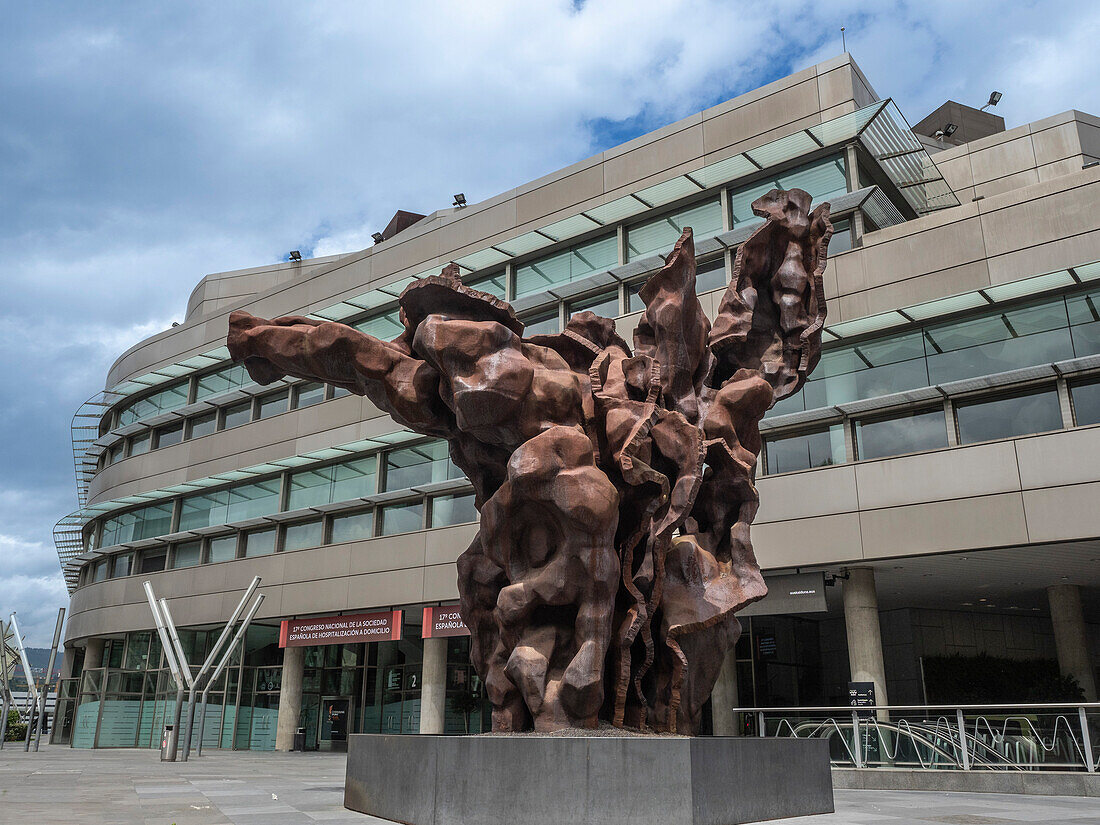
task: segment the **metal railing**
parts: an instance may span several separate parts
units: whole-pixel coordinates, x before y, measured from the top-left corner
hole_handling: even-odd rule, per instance
[[[832,764],[839,767],[1012,771],[1097,771],[1098,755],[1094,742],[1100,742],[1100,702],[1055,704],[918,705],[752,708],[734,708],[740,731],[762,737],[820,738],[829,740]]]

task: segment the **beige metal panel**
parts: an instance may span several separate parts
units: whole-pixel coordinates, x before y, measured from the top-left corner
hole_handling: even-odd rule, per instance
[[[604,176],[602,164],[587,167],[573,174],[529,191],[518,196],[516,204],[516,220],[520,223],[538,219],[560,210],[567,209],[580,202],[603,195],[604,189]]]
[[[1061,485],[1100,481],[1100,426],[1090,426],[1015,440],[1015,448],[1018,458],[1020,477],[1024,489],[1055,487]],[[1095,505],[1100,506],[1100,498]]]
[[[633,348],[633,332],[641,318],[642,312],[638,311],[615,319],[615,328],[617,333]]]
[[[866,245],[862,252],[864,257],[862,270],[863,282],[838,282],[841,295],[983,260],[985,254],[981,220],[978,215],[936,225],[934,221],[923,224],[924,219],[905,225],[911,227],[910,231],[895,240],[885,241],[879,239]],[[954,291],[962,291],[970,287],[964,286]]]
[[[736,142],[708,152],[705,156],[705,163],[710,164],[786,136],[806,128],[820,124],[823,119],[822,114],[816,111],[761,133],[749,136]]]
[[[994,256],[1057,239],[1096,230],[1095,206],[1100,178],[1100,166],[1050,181],[1037,183],[1033,186],[992,197],[978,203],[987,253]]]
[[[287,583],[316,581],[335,578],[345,579],[351,573],[351,558],[353,543],[342,543],[320,547],[282,553],[283,565],[282,581]]]
[[[835,307],[838,311],[829,317],[829,323],[835,323],[839,320],[850,320],[946,296],[990,286],[987,260],[979,260],[926,274],[914,276],[871,289],[845,294],[830,306],[830,312]],[[891,260],[884,256],[879,260]]]
[[[446,564],[453,564],[457,559],[470,545],[478,531],[480,526],[476,523],[457,526],[431,529],[425,533],[425,565]]]
[[[1032,542],[1063,541],[1073,539],[1094,538],[1100,534],[1100,481],[1080,484],[1024,491],[1024,500],[1028,531]]]
[[[406,239],[403,235],[380,244],[374,249],[371,260],[371,271],[378,274],[394,272],[409,268],[419,267],[446,253],[445,249],[446,237],[454,232],[454,225],[446,229],[434,231]]]
[[[855,468],[850,464],[803,472],[762,477],[757,485],[760,492],[761,506],[754,524],[759,524],[853,511],[858,510],[858,504]]]
[[[853,76],[853,65],[848,62],[829,70],[823,72],[819,66],[817,78],[819,104],[822,110],[848,103],[855,103],[856,88],[857,82]]]
[[[445,601],[456,601],[459,597],[457,567],[452,563],[428,566],[423,571],[423,600],[428,602]]]
[[[704,151],[708,154],[779,128],[789,123],[819,112],[818,88],[815,76],[807,76],[804,80],[769,94],[761,100],[735,108],[723,114],[708,118],[704,112]]]
[[[947,152],[935,154],[935,163],[944,178],[954,191],[961,197],[960,190],[971,188],[974,184],[969,154],[964,154],[953,157],[943,157]]]
[[[792,87],[808,83],[813,83],[816,93],[816,78],[819,70],[826,71],[835,67],[829,60],[824,63],[809,67],[793,74],[776,80],[764,86],[749,91],[730,100],[719,103],[703,111],[702,116],[704,121],[719,117],[731,111],[753,105],[757,105],[762,101]],[[842,61],[838,61],[835,65],[840,65]]]
[[[280,589],[282,601],[282,616],[286,617],[349,609],[349,578],[340,578],[282,585]]]
[[[841,284],[846,286],[845,292],[852,292],[855,285],[866,283],[866,277],[863,271],[864,253],[861,248],[856,248],[844,253],[829,257],[823,279],[829,312],[827,324],[835,324],[844,318],[833,314],[834,307],[839,313],[840,305],[835,299],[843,293]]]
[[[1078,155],[1073,157],[1068,158],[1043,165],[1038,168],[1038,175],[1039,181],[1047,181],[1073,174],[1082,170],[1084,161],[1084,155]]]
[[[855,512],[788,521],[754,525],[752,529],[752,540],[758,560],[764,570],[856,560],[863,557],[860,533],[859,517]]]
[[[424,601],[424,573],[421,567],[411,568],[354,576],[349,581],[348,609],[360,610],[381,609],[392,605],[409,604],[416,604]]]
[[[419,567],[425,563],[425,532],[411,533],[380,537],[352,544],[349,572],[353,575],[404,568]]]
[[[462,256],[462,247],[472,244],[477,244],[493,236],[513,229],[517,223],[516,201],[511,199],[495,206],[479,211],[445,226],[440,232],[442,236],[439,241],[440,257],[446,259]]]
[[[1010,282],[1033,275],[1100,259],[1100,227],[1091,232],[1019,249],[988,260],[991,284]]]
[[[1040,166],[1052,163],[1073,157],[1081,157],[1081,146],[1078,125],[1075,121],[1067,121],[1046,129],[1036,129],[1036,124],[1032,124],[1032,140],[1036,164]]]
[[[294,442],[293,453],[300,455],[336,445],[351,443],[357,440],[361,427],[359,423],[355,422],[333,429],[301,436]]]
[[[977,151],[972,151],[970,155],[975,186],[992,180],[1036,168],[1036,159],[1031,137],[1026,126],[1012,131],[1018,133],[1013,139],[1005,140],[996,145]]]
[[[958,448],[952,448],[900,457],[860,462],[855,465],[855,481],[858,489],[859,505],[864,511],[910,504],[964,498],[1020,490],[1015,451],[1011,440]]]
[[[603,166],[606,190],[611,190],[628,185],[686,162],[701,163],[703,152],[703,129],[700,116],[696,116],[697,122],[677,132],[606,160]]]
[[[1033,168],[1017,172],[982,183],[977,183],[973,189],[974,196],[989,197],[1033,185],[1040,181],[1039,172]]]
[[[941,552],[1027,543],[1028,535],[1024,517],[1023,499],[1019,492],[996,495],[912,505],[860,512],[859,518],[865,558],[875,558]]]

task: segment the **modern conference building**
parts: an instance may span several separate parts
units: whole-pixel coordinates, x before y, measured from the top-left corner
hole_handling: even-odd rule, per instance
[[[476,531],[472,494],[444,445],[404,431],[368,401],[320,384],[291,380],[260,388],[229,360],[224,343],[231,309],[267,317],[298,313],[339,321],[388,339],[397,333],[396,297],[409,282],[456,262],[471,285],[509,299],[532,332],[557,331],[570,314],[585,309],[617,318],[629,341],[639,308],[638,289],[687,225],[695,229],[702,305],[712,314],[727,283],[733,253],[757,225],[750,202],[773,187],[800,188],[831,204],[835,228],[825,280],[829,311],[822,362],[805,389],[766,417],[754,541],[773,594],[746,613],[744,635],[718,687],[709,727],[728,732],[732,707],[846,704],[849,681],[873,681],[879,703],[910,704],[949,698],[952,674],[1012,664],[1023,671],[1059,670],[1095,700],[1100,599],[1100,119],[1073,110],[1008,130],[995,115],[950,102],[911,129],[893,102],[878,96],[849,55],[809,68],[487,200],[421,216],[400,212],[372,249],[206,276],[195,289],[183,321],[125,351],[107,374],[106,389],[79,409],[72,427],[80,508],[57,525],[57,546],[72,597],[56,740],[76,747],[155,746],[174,697],[142,583],[168,599],[190,662],[199,663],[252,577],[261,575],[265,600],[240,654],[215,686],[203,739],[205,747],[286,749],[297,726],[305,727],[308,747],[339,748],[347,731],[461,732],[485,729],[487,712],[460,625],[423,610],[457,603],[455,561]],[[336,616],[346,627],[383,627],[379,640],[293,646],[297,620]]]

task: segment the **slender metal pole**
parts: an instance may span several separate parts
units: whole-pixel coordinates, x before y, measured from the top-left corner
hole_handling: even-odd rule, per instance
[[[1080,725],[1082,736],[1082,747],[1085,760],[1085,765],[1089,773],[1096,773],[1096,764],[1093,757],[1090,732],[1088,726],[1086,708],[1082,706],[1078,708]]]
[[[184,736],[182,761],[187,762],[190,754],[194,717],[198,688],[202,683],[207,671],[227,638],[249,599],[259,585],[261,579],[257,575],[252,581],[224,628],[215,644],[199,669],[198,673],[190,686]]]
[[[248,610],[241,626],[230,643],[222,659],[206,683],[202,695],[200,709],[197,754],[201,757],[208,698],[211,688],[217,681],[232,657],[233,653],[237,646],[243,639],[252,620],[265,598],[264,594],[259,594],[255,601]],[[222,719],[224,724],[225,701],[223,696],[223,708]]]
[[[9,694],[6,635],[7,625],[0,620],[0,681],[0,700],[2,700],[2,716],[0,716],[0,751],[4,748],[10,707]]]
[[[192,691],[194,687],[194,680],[187,662],[186,655],[171,616],[167,601],[164,597],[160,597],[158,603],[170,637],[185,684],[181,684],[178,689],[174,720],[176,734],[175,738],[175,745],[171,750],[171,761],[175,761],[181,733],[184,687]]]
[[[185,684],[179,665],[176,660],[175,652],[171,638],[168,632],[165,620],[161,613],[149,581],[145,581],[143,584],[169,668],[177,685],[176,706],[177,712],[176,735],[167,755],[167,761],[175,761],[178,739],[178,711],[182,704]]]
[[[45,716],[48,697],[58,647],[64,622],[65,608],[62,606],[59,610],[52,644],[42,691],[39,702],[39,712],[35,732],[34,751],[38,752],[41,739],[43,722]],[[55,714],[57,705],[55,699]]]
[[[855,768],[863,768],[863,758],[859,718],[859,712],[855,710],[852,711],[854,757]]]
[[[968,772],[971,768],[969,749],[967,745],[966,736],[964,715],[962,710],[958,709],[956,713],[956,719],[959,730],[959,743],[961,750],[962,769]]]
[[[19,650],[21,660],[28,686],[28,703],[27,728],[24,746],[25,752],[29,752],[34,720],[34,711],[37,707],[38,694],[36,682],[29,664],[16,619],[16,613],[13,611],[10,617],[10,623],[14,633],[14,637]]]

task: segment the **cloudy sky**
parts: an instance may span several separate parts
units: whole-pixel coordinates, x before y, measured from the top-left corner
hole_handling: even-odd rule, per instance
[[[679,2],[675,0],[595,0],[362,3],[318,2],[56,3],[41,1],[6,6],[4,47],[0,52],[0,240],[3,299],[0,303],[2,472],[0,476],[0,614],[17,608],[30,645],[48,646],[57,607],[66,600],[50,533],[56,520],[76,507],[68,424],[77,406],[103,386],[107,366],[128,346],[181,318],[190,289],[206,273],[281,261],[292,248],[315,256],[363,248],[397,208],[427,213],[447,205],[458,190],[475,202],[840,52],[840,26],[847,26],[847,45],[881,96],[893,96],[913,123],[948,98],[980,106],[993,88],[1005,92],[998,110],[1010,127],[1073,108],[1100,114],[1100,5],[1086,2],[786,2]]]

